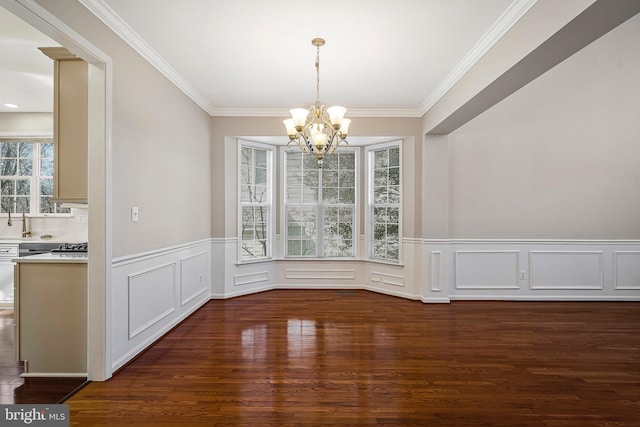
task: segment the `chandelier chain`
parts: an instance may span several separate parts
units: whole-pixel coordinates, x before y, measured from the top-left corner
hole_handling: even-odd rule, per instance
[[[317,49],[316,62],[317,82],[317,84],[316,103],[319,104],[319,102],[320,96],[319,98],[320,90],[320,70],[319,72],[320,64],[320,57],[319,53],[320,49],[320,45],[317,46]]]

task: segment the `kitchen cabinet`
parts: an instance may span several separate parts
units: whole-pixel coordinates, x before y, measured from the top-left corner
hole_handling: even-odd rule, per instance
[[[14,292],[14,265],[11,259],[18,256],[18,244],[1,243],[0,246],[0,308],[13,308]]]
[[[25,376],[55,376],[68,377],[72,376],[87,377],[87,268],[86,257],[75,262],[73,258],[60,258],[59,262],[54,259],[34,262],[35,256],[18,259],[15,269],[16,296],[15,301],[15,343],[17,359],[25,362]]]
[[[54,61],[54,188],[53,201],[57,202],[80,203],[87,203],[88,156],[88,64],[64,48],[60,47],[38,48]]]

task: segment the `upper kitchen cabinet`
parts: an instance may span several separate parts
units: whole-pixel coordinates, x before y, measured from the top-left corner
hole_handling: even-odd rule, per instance
[[[88,64],[63,47],[38,48],[54,61],[54,178],[53,201],[71,203],[87,203],[88,159]]]

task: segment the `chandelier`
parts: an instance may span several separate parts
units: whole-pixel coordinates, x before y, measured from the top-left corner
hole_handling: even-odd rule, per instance
[[[295,141],[300,149],[307,154],[315,156],[318,161],[318,167],[322,168],[323,160],[326,155],[331,154],[342,141],[348,146],[346,139],[351,120],[344,118],[346,108],[339,106],[333,106],[326,109],[319,101],[320,84],[319,57],[320,47],[325,44],[325,40],[321,38],[314,38],[311,42],[313,46],[316,46],[317,52],[315,65],[317,77],[316,103],[308,109],[302,108],[295,108],[290,110],[291,118],[283,121],[290,139],[288,145]]]

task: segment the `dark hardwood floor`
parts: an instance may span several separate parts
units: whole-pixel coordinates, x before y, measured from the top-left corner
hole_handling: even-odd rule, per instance
[[[90,384],[65,402],[71,406],[71,425],[94,426],[420,426],[617,426],[639,426],[640,418],[640,303],[602,302],[456,302],[449,304],[428,304],[362,291],[308,290],[278,290],[227,300],[211,301],[107,382]]]
[[[86,378],[21,378],[20,376],[24,371],[22,364],[15,360],[13,338],[14,310],[0,309],[0,404],[26,403],[33,404],[47,404],[63,402],[67,397],[86,383]]]

